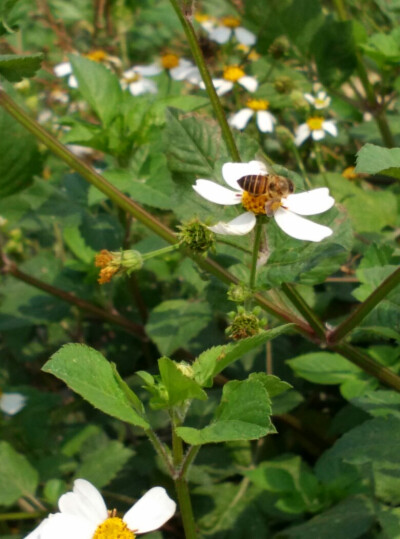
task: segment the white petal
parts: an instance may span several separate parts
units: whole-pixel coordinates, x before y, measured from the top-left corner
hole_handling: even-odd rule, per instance
[[[285,233],[294,238],[301,240],[318,242],[331,235],[333,232],[330,228],[313,222],[291,212],[281,207],[275,212],[274,217],[277,224]]]
[[[193,67],[191,71],[186,75],[186,80],[190,82],[191,84],[198,85],[202,82],[202,78],[199,70],[197,67]]]
[[[143,76],[153,76],[158,74],[162,72],[162,68],[160,64],[155,63],[147,66],[135,66],[131,69],[136,73],[138,73]]]
[[[68,85],[70,88],[74,88],[74,89],[78,88],[78,82],[75,76],[74,75],[70,75],[68,79]]]
[[[213,79],[213,83],[216,90],[217,95],[220,96],[224,95],[230,91],[231,91],[234,85],[232,81],[227,81],[224,79]]]
[[[241,192],[233,191],[222,186],[216,183],[209,180],[203,179],[199,179],[193,187],[194,190],[201,196],[207,200],[211,202],[223,205],[233,205],[241,203]]]
[[[239,43],[245,45],[249,46],[253,46],[256,42],[256,35],[248,30],[242,27],[238,27],[234,29],[234,33],[236,38]]]
[[[26,397],[18,393],[4,393],[0,398],[0,409],[4,412],[10,415],[14,415],[18,413],[25,405],[26,401]]]
[[[307,124],[305,123],[297,127],[295,131],[295,142],[296,146],[300,146],[310,135],[311,131]]]
[[[313,140],[317,141],[322,140],[325,136],[325,132],[322,128],[321,130],[312,130],[311,135],[313,139]]]
[[[233,127],[240,130],[245,128],[250,119],[254,113],[253,109],[248,108],[244,108],[229,118],[229,124]]]
[[[208,228],[212,231],[218,234],[227,235],[244,235],[249,233],[254,227],[256,223],[256,218],[254,214],[250,212],[246,212],[241,215],[237,217],[229,222],[220,222],[215,225]]]
[[[256,78],[249,76],[242,76],[238,81],[238,83],[250,92],[253,92],[257,90],[258,86],[258,82]]]
[[[226,43],[229,39],[231,35],[232,31],[230,28],[222,26],[218,26],[210,31],[209,36],[208,36],[210,40],[216,41],[217,43],[222,44]]]
[[[276,121],[275,117],[269,112],[267,111],[258,111],[256,115],[256,120],[259,130],[264,133],[269,132],[273,132]]]
[[[311,190],[306,192],[293,194],[288,195],[286,198],[282,199],[283,206],[295,213],[301,215],[314,215],[322,213],[328,210],[333,206],[335,202],[334,198],[329,195],[329,189],[325,187]]]
[[[305,93],[303,96],[306,100],[306,101],[312,105],[315,105],[315,99],[313,95],[309,93]]]
[[[70,62],[63,62],[54,66],[54,72],[57,77],[61,77],[72,74],[72,67]]]
[[[229,162],[224,164],[222,168],[222,175],[226,183],[232,188],[238,190],[242,190],[236,182],[244,176],[249,175],[267,174],[267,169],[264,163],[254,160],[247,163],[235,163]]]
[[[37,536],[30,534],[29,539],[92,539],[98,525],[92,524],[83,518],[72,515],[68,515],[60,513],[57,513],[53,515],[49,515],[36,530],[38,534]]]
[[[165,489],[161,487],[154,487],[147,492],[143,497],[139,499],[125,515],[123,520],[127,525],[130,530],[136,533],[146,533],[158,529],[173,516],[176,510],[176,504],[168,495]]]
[[[83,479],[78,479],[74,481],[73,492],[70,492],[61,496],[58,503],[61,513],[80,517],[97,526],[108,517],[107,509],[104,501],[99,491],[89,482]]]
[[[334,121],[330,120],[323,122],[322,127],[324,130],[325,131],[333,136],[337,136],[338,133],[337,128],[337,127]]]
[[[132,95],[136,96],[148,93],[156,94],[158,90],[157,86],[155,82],[151,80],[143,78],[135,82],[129,84],[129,90]]]
[[[178,66],[169,70],[171,76],[174,80],[178,80],[178,81],[186,79],[188,75],[192,72],[195,67],[190,61],[183,59],[181,59]]]

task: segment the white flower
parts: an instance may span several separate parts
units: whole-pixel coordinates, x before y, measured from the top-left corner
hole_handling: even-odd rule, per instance
[[[63,77],[68,76],[68,86],[72,88],[76,88],[78,87],[78,83],[76,77],[71,73],[73,73],[72,66],[70,62],[63,62],[54,66],[54,72],[57,77]]]
[[[0,409],[5,413],[9,415],[15,415],[25,406],[26,402],[26,397],[19,393],[0,393]]]
[[[248,30],[240,26],[240,19],[232,16],[228,16],[221,19],[219,25],[209,31],[209,38],[214,41],[220,44],[224,44],[234,35],[237,41],[241,44],[251,46],[255,45],[256,39],[256,35]]]
[[[333,136],[337,136],[338,131],[335,122],[331,120],[326,120],[322,117],[310,117],[307,121],[296,128],[295,133],[295,145],[300,146],[311,134],[312,140],[317,141],[321,140],[325,137],[325,133],[328,133]]]
[[[24,539],[76,539],[111,538],[134,539],[135,535],[149,532],[159,528],[175,514],[176,504],[167,494],[163,487],[155,487],[151,489],[131,507],[122,519],[115,516],[115,511],[108,512],[104,501],[99,491],[89,482],[83,479],[75,479],[73,491],[61,496],[58,503],[60,512],[51,515]]]
[[[264,133],[273,132],[276,121],[276,118],[267,110],[269,106],[269,101],[262,99],[249,99],[247,102],[247,107],[232,115],[229,119],[229,124],[233,127],[240,130],[244,129],[253,115],[256,114],[256,122],[260,131]]]
[[[217,95],[221,96],[227,93],[233,89],[235,81],[242,86],[250,92],[256,91],[258,87],[258,82],[255,77],[247,76],[240,66],[233,65],[225,68],[223,74],[223,78],[212,79],[213,84],[216,89]],[[200,82],[200,86],[203,90],[205,87],[204,82]]]
[[[222,175],[225,181],[232,189],[228,189],[208,179],[199,179],[193,187],[195,191],[208,201],[223,205],[233,205],[242,203],[247,211],[229,222],[220,222],[210,228],[214,233],[228,235],[245,235],[253,229],[256,223],[256,214],[266,214],[265,206],[268,200],[268,195],[255,196],[245,191],[239,186],[238,181],[245,176],[252,175],[267,175],[268,171],[265,165],[258,161],[251,161],[247,163],[225,163],[222,168]],[[315,215],[325,212],[334,205],[334,200],[329,194],[328,188],[320,188],[297,194],[290,194],[281,198],[277,208],[274,212],[273,216],[278,226],[287,234],[297,239],[318,242],[331,235],[333,231],[327,227],[305,219],[300,215]]]
[[[128,88],[132,95],[136,96],[148,93],[156,94],[158,90],[156,83],[146,77],[158,75],[162,70],[161,66],[156,63],[146,66],[135,66],[124,72],[121,81],[121,86],[124,88]]]
[[[207,14],[196,12],[194,16],[195,21],[207,32],[209,32],[214,28],[216,24],[215,19],[211,16]]]
[[[179,81],[186,80],[193,83],[198,83],[201,79],[200,73],[197,67],[189,60],[180,57],[172,53],[167,53],[160,57],[159,64],[163,69],[167,69],[172,79]]]
[[[331,98],[329,97],[325,91],[319,91],[316,96],[316,97],[309,93],[304,93],[304,98],[316,109],[322,109],[326,108],[330,105],[331,101]]]

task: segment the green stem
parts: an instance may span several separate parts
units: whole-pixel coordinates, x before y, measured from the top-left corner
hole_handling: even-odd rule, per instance
[[[255,283],[257,266],[258,256],[260,248],[261,239],[262,233],[263,216],[256,216],[255,238],[254,236],[253,250],[251,268],[249,280],[249,286],[250,290],[254,291]]]
[[[179,244],[175,243],[177,244],[170,245],[166,247],[146,253],[145,253],[141,255],[143,260],[151,259],[152,258],[163,255],[176,250],[179,249]]]
[[[185,16],[179,4],[179,0],[169,0],[181,23],[187,38],[193,57],[202,77],[204,83],[216,117],[221,129],[222,135],[225,141],[228,150],[232,158],[236,162],[240,162],[241,159],[224,111],[219,98],[216,92],[210,75],[194,29],[190,21],[189,16]]]
[[[325,340],[325,334],[326,336],[325,328],[323,323],[314,312],[308,305],[303,298],[298,292],[292,285],[288,283],[284,283],[281,288],[284,293],[303,316],[314,330],[317,335],[323,340]]]
[[[20,520],[35,519],[47,515],[47,512],[9,512],[11,513],[6,513],[0,514],[0,521],[15,520]]]
[[[302,159],[300,155],[300,153],[297,147],[293,141],[292,148],[292,150],[294,154],[298,167],[300,170],[309,188],[312,188],[312,185],[309,179]]]
[[[175,485],[186,539],[196,539],[197,535],[190,495],[187,481],[185,476],[181,475],[183,462],[183,444],[182,439],[176,434],[176,429],[180,424],[176,414],[172,411],[171,415],[172,419],[172,444],[173,460],[176,472],[178,472],[174,478]]]
[[[150,429],[144,431],[147,436],[152,444],[156,452],[161,458],[164,462],[169,471],[172,478],[175,476],[175,468],[171,458],[165,446],[159,439],[155,432]]]
[[[200,445],[196,446],[191,446],[184,457],[183,462],[180,473],[180,477],[186,477],[187,475],[188,469],[195,459],[201,447]]]
[[[360,323],[382,299],[384,299],[394,288],[400,284],[400,268],[398,268],[381,283],[377,289],[373,292],[360,304],[358,306],[349,317],[331,332],[328,336],[328,343],[336,343],[340,341]]]
[[[325,185],[330,188],[328,177],[327,179],[326,169],[323,162],[323,158],[322,157],[320,144],[318,142],[314,142],[314,146],[316,158],[318,169],[324,180]]]

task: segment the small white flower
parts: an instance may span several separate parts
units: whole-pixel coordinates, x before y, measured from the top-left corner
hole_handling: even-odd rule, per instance
[[[189,60],[180,57],[176,55],[171,53],[167,53],[162,56],[159,62],[162,68],[168,70],[169,73],[172,79],[179,81],[186,80],[195,84],[199,82],[201,79],[200,73],[197,67]]]
[[[148,93],[156,94],[158,90],[156,83],[146,77],[158,75],[162,71],[162,67],[156,63],[146,66],[135,66],[124,72],[121,81],[121,86],[125,89],[127,87],[132,95],[136,96]]]
[[[325,91],[319,91],[316,96],[311,95],[313,94],[307,93],[306,94],[305,92],[304,97],[314,108],[319,110],[322,109],[329,107],[331,100],[330,95],[329,97]]]
[[[295,131],[295,145],[300,146],[310,135],[314,141],[318,141],[323,139],[325,137],[325,133],[328,133],[333,136],[337,136],[337,126],[333,120],[326,120],[322,117],[311,117],[304,123],[298,126]]]
[[[25,406],[26,402],[26,397],[19,393],[0,393],[0,409],[5,413],[9,415],[15,415]]]
[[[99,491],[89,482],[83,479],[75,479],[73,491],[61,496],[58,503],[60,512],[50,515],[24,539],[93,539],[93,537],[118,537],[122,539],[134,539],[137,534],[142,534],[158,529],[175,514],[176,504],[167,494],[163,487],[155,487],[151,489],[131,507],[122,519],[115,516],[115,511],[108,512],[104,501]]]
[[[195,21],[207,32],[209,32],[215,27],[216,23],[215,19],[211,16],[207,14],[196,12],[194,16]]]
[[[70,62],[63,62],[54,66],[54,72],[56,76],[61,78],[67,76],[68,76],[68,86],[72,88],[78,88],[78,83],[76,77],[71,73],[73,73],[72,66]]]
[[[267,195],[254,196],[244,190],[239,186],[238,181],[245,176],[252,175],[267,175],[268,171],[264,163],[257,161],[251,161],[247,163],[225,163],[222,168],[222,176],[231,189],[226,188],[208,179],[198,179],[193,187],[196,192],[208,201],[223,205],[234,205],[242,203],[247,211],[229,222],[220,222],[208,228],[217,234],[230,235],[245,235],[253,229],[256,223],[256,214],[266,214],[265,206],[267,199]],[[328,227],[310,221],[300,216],[316,215],[325,212],[334,205],[334,200],[329,194],[329,189],[324,187],[297,194],[290,194],[280,200],[280,205],[274,212],[273,216],[278,226],[287,234],[296,239],[318,242],[331,235],[333,231]]]
[[[223,78],[212,79],[213,84],[216,90],[217,95],[221,96],[224,95],[233,89],[234,83],[238,83],[243,87],[250,92],[256,91],[258,87],[258,82],[255,77],[247,76],[240,66],[233,65],[225,68],[223,74]],[[205,86],[203,82],[200,82],[200,88],[205,89]]]
[[[221,19],[219,25],[209,31],[209,38],[217,43],[222,44],[227,43],[233,34],[237,41],[241,44],[249,46],[253,46],[256,42],[256,35],[248,30],[240,26],[241,21],[238,17],[228,16]]]
[[[233,127],[241,130],[245,128],[253,115],[256,114],[256,122],[260,131],[264,133],[273,132],[276,121],[276,118],[267,110],[269,106],[269,101],[262,99],[251,99],[247,101],[247,107],[232,115],[229,119],[229,124]]]

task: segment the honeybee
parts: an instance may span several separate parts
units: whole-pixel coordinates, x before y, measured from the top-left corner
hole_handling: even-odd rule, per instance
[[[238,181],[239,186],[245,191],[254,196],[267,195],[267,201],[265,207],[267,216],[271,216],[280,205],[281,199],[294,192],[294,183],[289,179],[271,172],[266,172],[266,174],[247,175],[242,177]]]

